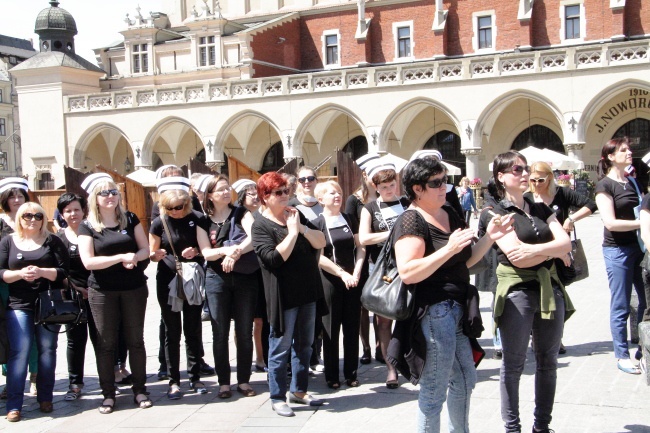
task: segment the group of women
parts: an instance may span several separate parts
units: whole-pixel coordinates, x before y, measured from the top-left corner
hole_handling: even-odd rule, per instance
[[[51,412],[56,358],[56,334],[32,323],[37,293],[51,286],[69,283],[80,292],[88,306],[88,325],[68,328],[69,399],[77,399],[83,387],[83,355],[89,335],[95,349],[103,399],[99,412],[106,414],[115,410],[115,371],[117,343],[122,339],[129,354],[134,402],[140,409],[153,406],[146,390],[144,318],[148,293],[144,271],[149,261],[157,262],[156,290],[165,332],[164,353],[169,375],[168,399],[181,399],[180,342],[183,333],[187,344],[189,388],[196,393],[208,392],[200,377],[202,354],[201,318],[203,297],[207,302],[213,334],[213,353],[219,385],[218,398],[232,397],[228,344],[231,319],[234,323],[237,355],[237,392],[247,397],[257,394],[249,384],[253,359],[254,319],[264,317],[268,324],[268,356],[260,356],[261,341],[256,341],[257,365],[267,365],[272,410],[283,417],[295,415],[288,403],[318,406],[324,402],[308,394],[309,368],[319,361],[317,339],[321,334],[325,381],[331,389],[340,389],[339,338],[343,334],[343,380],[348,387],[358,387],[357,364],[370,362],[369,319],[360,302],[361,290],[391,232],[393,257],[403,282],[414,290],[415,310],[410,318],[396,323],[376,315],[376,359],[386,361],[386,388],[398,388],[398,372],[420,387],[418,402],[418,431],[438,433],[443,402],[448,402],[450,431],[469,431],[469,400],[477,379],[472,344],[483,329],[478,306],[478,291],[470,282],[470,268],[494,249],[497,262],[493,319],[501,338],[503,360],[500,374],[501,410],[506,432],[522,432],[519,410],[519,383],[531,334],[536,365],[534,432],[553,432],[549,427],[555,394],[557,362],[565,323],[575,309],[556,271],[561,262],[569,264],[573,223],[597,210],[594,203],[567,188],[556,187],[552,170],[545,162],[530,165],[518,151],[503,152],[494,159],[490,207],[482,213],[483,237],[477,239],[459,202],[464,184],[458,192],[448,183],[446,168],[438,151],[418,153],[401,171],[389,158],[370,153],[357,161],[363,176],[361,187],[344,202],[341,187],[334,181],[319,183],[314,169],[302,166],[296,176],[298,191],[293,200],[289,177],[270,171],[257,181],[239,180],[233,185],[221,174],[200,180],[201,212],[195,210],[189,181],[176,170],[159,180],[159,215],[151,223],[148,240],[138,217],[122,208],[119,190],[108,174],[92,174],[82,183],[89,199],[67,193],[60,198],[57,209],[68,226],[56,236],[46,231],[47,214],[38,204],[30,202],[25,181],[18,179],[0,180],[0,200],[13,226],[4,221],[0,243],[0,279],[8,285],[7,326],[10,346],[7,367],[7,420],[20,421],[24,382],[32,339],[38,352],[37,398],[42,412]],[[641,314],[646,307],[641,278],[641,240],[650,241],[650,206],[634,180],[623,175],[632,157],[626,139],[613,139],[604,146],[600,164],[604,178],[596,185],[596,201],[605,225],[604,255],[612,296],[611,325],[618,368],[627,373],[639,373],[629,354],[625,324],[632,286],[639,292]],[[177,262],[187,264],[193,275],[178,275]],[[363,355],[359,361],[359,336]],[[233,187],[238,196],[233,206]]]

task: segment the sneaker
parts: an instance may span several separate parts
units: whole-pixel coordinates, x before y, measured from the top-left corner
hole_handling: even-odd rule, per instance
[[[172,384],[169,388],[167,395],[169,400],[178,400],[182,398],[182,392],[180,388],[177,384]]]
[[[315,364],[310,366],[311,371],[316,372],[323,372],[324,370],[324,366],[321,364]]]
[[[204,362],[201,364],[200,371],[200,375],[203,376],[207,376],[214,375],[215,373],[215,369],[211,366]]]
[[[206,394],[209,392],[208,391],[204,384],[200,381],[198,381],[190,383],[190,387],[195,393],[200,394]]]
[[[36,386],[37,373],[31,373],[30,376],[30,380],[29,378],[30,383],[29,394],[33,396],[37,396],[37,384]]]

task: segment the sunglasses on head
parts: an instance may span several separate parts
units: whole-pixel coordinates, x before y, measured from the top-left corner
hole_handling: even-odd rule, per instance
[[[448,179],[447,175],[442,178],[436,179],[431,180],[427,182],[426,183],[427,186],[432,189],[438,189],[444,186],[446,186]]]
[[[110,190],[105,190],[99,191],[97,195],[100,196],[104,197],[108,197],[109,195],[113,196],[117,196],[119,193],[120,192],[116,189],[112,189]]]
[[[529,178],[529,182],[531,182],[537,184],[543,184],[547,181],[547,177],[543,177],[545,178]]]
[[[513,166],[503,171],[506,173],[511,172],[516,175],[520,175],[525,171],[529,173],[530,173],[530,166],[526,165],[525,166],[519,165],[513,165]]]
[[[166,207],[166,210],[169,211],[179,211],[183,209],[184,209],[185,205],[183,204],[180,205],[171,207]]]
[[[312,182],[316,180],[316,176],[305,176],[307,177],[302,177],[298,178],[298,181],[301,183],[308,182]]]
[[[289,195],[289,191],[290,192],[288,188],[283,188],[285,189],[274,190],[276,191],[271,191],[270,195],[274,195],[279,197],[283,195]]]
[[[37,221],[42,221],[44,217],[43,213],[38,212],[40,213],[25,213],[22,215],[22,219],[26,221],[36,220]]]

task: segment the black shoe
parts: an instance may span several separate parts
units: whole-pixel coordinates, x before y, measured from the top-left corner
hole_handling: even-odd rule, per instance
[[[207,376],[214,375],[215,373],[215,369],[211,366],[204,362],[201,364],[200,371],[200,375],[203,376]]]
[[[159,380],[165,380],[169,379],[168,372],[165,370],[159,370],[157,374],[158,381]]]
[[[494,351],[493,358],[494,359],[502,359],[503,355],[503,353],[501,349],[497,349]]]
[[[551,429],[536,430],[533,426],[532,433],[555,433],[555,431]]]
[[[562,355],[565,354],[566,354],[567,351],[564,345],[562,344],[561,343],[558,353]]]
[[[371,363],[371,357],[372,359],[370,347],[366,349],[364,349],[362,357],[360,359],[360,363],[366,365]]]

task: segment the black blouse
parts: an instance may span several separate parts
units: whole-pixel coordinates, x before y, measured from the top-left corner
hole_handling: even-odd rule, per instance
[[[175,260],[168,236],[165,230],[161,218],[165,217],[170,231],[174,248],[178,257],[181,262],[195,262],[201,264],[203,263],[203,257],[198,255],[191,259],[187,259],[182,256],[182,251],[190,247],[199,249],[197,238],[197,227],[206,228],[206,218],[197,212],[193,211],[181,218],[172,218],[162,215],[155,219],[152,223],[150,229],[150,233],[160,238],[161,240],[160,248],[166,250],[167,254],[158,264],[158,272],[171,277],[175,274]]]
[[[560,224],[564,224],[564,221],[568,218],[570,209],[571,207],[579,209],[586,206],[593,214],[597,209],[596,203],[588,197],[582,194],[576,192],[570,188],[566,187],[558,187],[555,195],[549,206],[554,212]],[[532,192],[528,192],[523,195],[532,201],[535,201]]]
[[[364,206],[371,216],[371,227],[372,233],[376,233],[389,231],[393,226],[397,218],[385,221],[382,216],[380,208],[390,207],[396,205],[401,205],[402,209],[406,210],[410,204],[409,200],[404,197],[402,197],[397,200],[389,202],[386,202],[374,200]],[[380,251],[384,244],[384,242],[379,242],[381,243],[366,246],[366,253],[372,263],[375,262]]]
[[[56,234],[62,241],[67,251],[70,260],[69,277],[70,282],[74,284],[77,287],[86,289],[88,286],[88,279],[90,275],[90,271],[85,268],[81,259],[79,252],[78,244],[71,242],[66,235],[65,230],[63,230]]]
[[[354,240],[354,235],[358,233],[358,225],[346,214],[341,213],[337,223],[328,229],[326,217],[322,214],[316,219],[311,222],[325,235],[326,245],[323,251],[324,256],[331,260],[347,272],[353,274],[356,260],[356,252]]]

